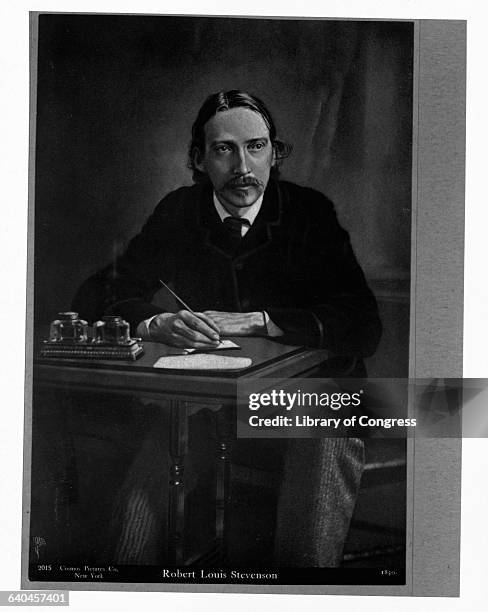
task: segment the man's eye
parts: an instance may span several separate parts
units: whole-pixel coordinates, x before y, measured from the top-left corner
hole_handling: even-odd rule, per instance
[[[230,147],[226,145],[218,145],[214,147],[214,150],[218,153],[224,153],[230,151]]]
[[[265,147],[265,143],[263,142],[256,142],[249,145],[249,149],[254,150],[260,150],[264,148]]]

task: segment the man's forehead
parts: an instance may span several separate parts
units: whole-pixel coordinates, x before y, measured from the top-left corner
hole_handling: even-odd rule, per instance
[[[245,141],[258,138],[269,137],[269,130],[261,115],[248,108],[239,107],[219,112],[210,119],[205,125],[206,144],[220,140],[228,140]]]

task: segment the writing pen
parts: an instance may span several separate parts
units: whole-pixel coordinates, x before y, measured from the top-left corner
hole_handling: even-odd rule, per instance
[[[177,301],[179,301],[182,306],[192,314],[196,317],[201,319],[198,314],[197,314],[186,304],[184,300],[179,297],[169,286],[160,279],[158,279],[162,286],[164,286]],[[218,328],[215,328],[215,330],[218,334]],[[204,322],[208,325],[208,320]]]
[[[168,290],[175,299],[179,301],[184,308],[194,315],[197,316],[195,312],[188,305],[165,283],[160,279],[158,279],[161,284]]]

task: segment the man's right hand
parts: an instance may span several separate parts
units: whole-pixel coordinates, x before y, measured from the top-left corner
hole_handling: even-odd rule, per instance
[[[165,344],[182,348],[212,348],[218,346],[220,341],[219,328],[210,318],[202,313],[193,313],[187,310],[182,310],[175,314],[171,313],[163,313],[154,317],[149,324],[150,341],[161,342]]]

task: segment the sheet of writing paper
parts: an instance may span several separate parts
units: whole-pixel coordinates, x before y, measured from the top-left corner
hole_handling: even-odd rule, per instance
[[[217,347],[204,348],[192,348],[184,349],[184,354],[190,354],[198,352],[206,352],[218,350],[231,349],[240,349],[241,347],[235,343],[230,340],[222,340]]]
[[[197,353],[188,355],[176,355],[162,356],[155,362],[153,367],[166,369],[203,370],[235,370],[249,368],[252,364],[252,359],[245,357],[235,357],[210,354]]]

